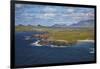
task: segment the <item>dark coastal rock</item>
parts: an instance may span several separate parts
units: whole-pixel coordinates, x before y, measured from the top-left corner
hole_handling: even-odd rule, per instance
[[[48,39],[49,38],[49,34],[45,33],[47,34],[36,34],[32,35],[33,38],[37,38],[44,39]]]
[[[49,33],[43,33],[39,34],[35,34],[31,36],[31,40],[32,38],[36,38],[39,39],[38,45],[39,44],[43,46],[51,45],[62,46],[69,46],[70,44],[70,46],[77,43],[76,41],[72,41],[60,40],[49,39],[50,36]]]
[[[67,46],[72,45],[77,43],[75,42],[68,42],[64,40],[55,40],[51,41],[47,40],[40,40],[39,44],[42,45],[50,45],[63,46]]]

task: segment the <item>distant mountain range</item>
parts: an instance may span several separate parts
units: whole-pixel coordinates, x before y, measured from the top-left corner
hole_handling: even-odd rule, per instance
[[[85,21],[81,21],[77,23],[70,25],[72,27],[94,27],[94,20],[83,20]]]
[[[67,25],[65,24],[55,24],[50,27],[67,27]]]
[[[37,27],[48,27],[57,28],[65,28],[69,27],[73,28],[84,27],[94,27],[94,20],[93,19],[89,20],[80,21],[76,23],[70,24],[72,25],[67,25],[67,21],[66,24],[55,24],[51,26],[49,26],[37,25]],[[15,26],[32,26],[36,27],[35,25],[30,25],[32,24],[26,25],[20,24]]]
[[[72,24],[68,26],[69,25],[63,24],[55,24],[51,26],[54,27],[94,27],[94,20],[90,19],[92,20],[88,20],[80,21],[77,23]]]

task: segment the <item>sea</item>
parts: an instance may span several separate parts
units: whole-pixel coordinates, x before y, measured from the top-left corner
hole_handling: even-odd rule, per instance
[[[34,38],[30,40],[25,40],[26,35],[27,36],[30,36],[34,34],[41,33],[39,32],[16,32],[15,35],[15,66],[22,66],[35,65],[33,66],[37,65],[48,64],[65,63],[68,63],[81,62],[94,61],[95,57],[94,59],[95,55],[95,46],[93,42],[80,42],[74,45],[70,46],[63,47],[59,47],[43,46],[38,46],[30,45],[33,43],[37,41],[37,40],[38,39]]]

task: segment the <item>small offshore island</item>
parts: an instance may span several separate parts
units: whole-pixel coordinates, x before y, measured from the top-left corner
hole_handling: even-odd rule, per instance
[[[26,26],[22,25],[18,25],[17,27],[16,25],[16,30],[14,31],[19,32],[27,32],[28,34],[29,30],[31,32],[37,32],[39,33],[28,36],[25,37],[25,40],[32,40],[34,38],[39,39],[35,42],[31,43],[31,45],[36,46],[48,46],[48,45],[52,47],[65,47],[74,45],[79,42],[94,42],[94,29],[91,27],[81,27],[75,28],[77,27],[73,28],[69,27],[65,28],[53,27],[47,27],[39,25],[38,26],[34,26],[30,25]]]

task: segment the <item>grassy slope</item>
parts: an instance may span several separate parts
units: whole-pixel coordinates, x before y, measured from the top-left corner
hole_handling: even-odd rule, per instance
[[[58,32],[60,31],[56,32],[49,32],[51,33],[51,37],[56,40],[61,40],[74,41],[79,40],[90,39],[94,39],[93,35],[94,37],[94,35],[92,31],[81,31],[83,30],[78,31],[72,30],[74,31],[68,31]]]
[[[32,31],[32,28],[34,27],[30,26],[16,26],[15,29],[15,31]]]
[[[51,28],[43,27],[39,27],[25,26],[17,26],[15,30],[18,31],[46,31],[50,33],[50,38],[54,39],[55,40],[60,40],[73,41],[79,40],[90,39],[94,39],[94,33],[93,29],[89,28],[73,29],[74,28]]]

